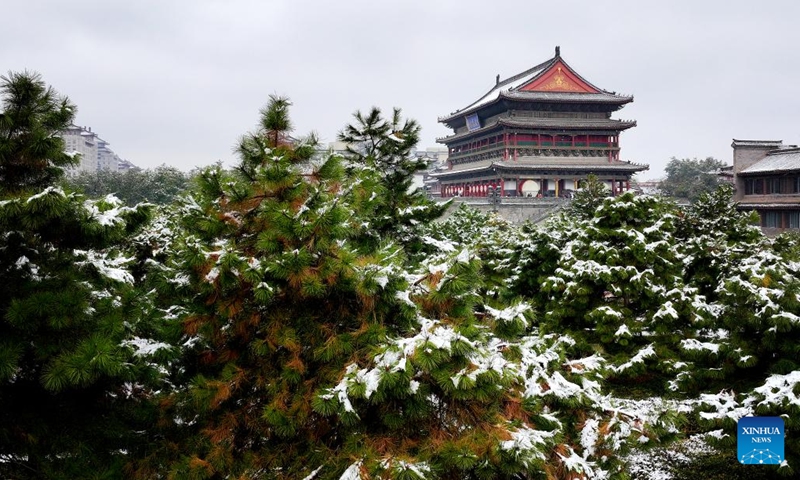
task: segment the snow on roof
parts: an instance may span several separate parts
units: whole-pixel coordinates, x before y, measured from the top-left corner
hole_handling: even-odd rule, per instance
[[[466,107],[455,111],[439,119],[440,122],[447,122],[458,116],[476,111],[479,107],[492,103],[502,96],[512,98],[519,98],[523,100],[556,101],[588,101],[620,104],[632,101],[634,97],[617,95],[616,92],[608,92],[591,84],[564,61],[560,54],[558,47],[554,57],[523,72],[501,81],[498,74],[496,85],[487,93],[479,99]],[[534,91],[520,91],[519,89],[554,67],[559,62],[579,80],[595,91],[594,93],[580,92],[556,92]],[[580,93],[577,97],[574,93]]]
[[[480,106],[491,102],[495,100],[500,96],[501,92],[505,92],[519,87],[525,84],[534,78],[556,59],[551,59],[526,71],[516,75],[496,84],[490,91],[477,101],[463,109],[459,112],[464,112],[475,109]]]
[[[733,139],[732,147],[778,147],[782,144],[782,140],[747,140]]]
[[[791,171],[800,170],[800,148],[793,148],[774,151],[769,153],[764,159],[746,168],[740,172],[741,174],[764,173]]]

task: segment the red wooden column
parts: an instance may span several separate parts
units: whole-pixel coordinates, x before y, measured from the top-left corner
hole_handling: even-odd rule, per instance
[[[514,131],[514,151],[513,160],[517,162],[518,154],[518,133]]]

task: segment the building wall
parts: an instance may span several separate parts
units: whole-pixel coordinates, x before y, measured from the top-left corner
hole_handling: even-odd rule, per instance
[[[62,132],[61,136],[65,143],[65,151],[69,153],[74,152],[80,154],[80,163],[74,167],[68,169],[66,173],[95,172],[99,170],[120,171],[136,168],[133,164],[122,159],[109,147],[109,143],[99,137],[91,128],[72,125],[66,131]]]
[[[72,126],[62,133],[65,144],[65,150],[68,152],[77,152],[80,156],[80,163],[77,165],[68,169],[68,172],[75,173],[81,171],[93,172],[97,170],[98,156],[98,140],[97,135],[82,127]]]
[[[118,167],[119,157],[108,147],[108,143],[100,139],[98,147],[97,169],[105,171],[117,171]]]
[[[739,201],[743,200],[744,196],[745,188],[743,177],[738,176],[738,173],[765,158],[768,152],[775,149],[776,145],[767,144],[763,146],[749,146],[737,145],[735,141],[733,144],[733,169],[735,194],[734,200]]]
[[[751,166],[757,162],[765,158],[768,152],[776,148],[772,146],[764,147],[734,146],[733,155],[733,171],[737,174],[743,170]]]
[[[452,203],[441,219],[447,218],[456,211],[463,202],[470,207],[483,212],[495,212],[501,217],[515,224],[521,224],[527,221],[536,223],[546,218],[565,206],[569,204],[569,200],[561,199],[505,198],[497,205],[492,204],[487,199],[463,198],[444,199]]]
[[[768,157],[768,153],[772,152],[771,158],[791,153],[792,146],[784,146],[781,141],[747,141],[747,145],[742,145],[743,141],[733,140],[733,177],[736,190],[734,200],[739,202],[739,208],[754,211],[758,214],[760,225],[765,234],[774,235],[786,229],[800,229],[800,174],[795,170],[787,169],[785,164],[780,170],[766,170],[757,174],[752,173],[741,175],[742,171]],[[758,142],[762,145],[752,145]]]

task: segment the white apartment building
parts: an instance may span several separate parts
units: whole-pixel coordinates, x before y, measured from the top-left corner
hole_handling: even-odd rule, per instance
[[[76,153],[80,155],[80,163],[66,170],[69,173],[76,173],[80,171],[88,171],[92,172],[97,170],[98,157],[99,137],[88,128],[72,125],[66,130],[61,135],[65,143],[65,148],[66,152],[72,154]]]
[[[76,173],[84,171],[95,172],[99,170],[114,171],[128,170],[135,167],[133,164],[119,157],[114,151],[109,148],[110,143],[102,139],[89,128],[73,125],[61,134],[65,144],[65,152],[72,154],[80,154],[80,163],[68,169],[66,173]]]
[[[97,169],[107,171],[120,171],[124,169],[122,164],[133,165],[119,157],[113,150],[108,147],[109,143],[99,138],[98,149],[98,156]]]

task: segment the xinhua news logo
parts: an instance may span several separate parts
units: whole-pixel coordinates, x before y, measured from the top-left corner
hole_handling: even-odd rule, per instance
[[[737,430],[737,453],[740,464],[780,464],[784,459],[784,441],[785,431],[783,418],[778,417],[743,417],[738,421]]]

